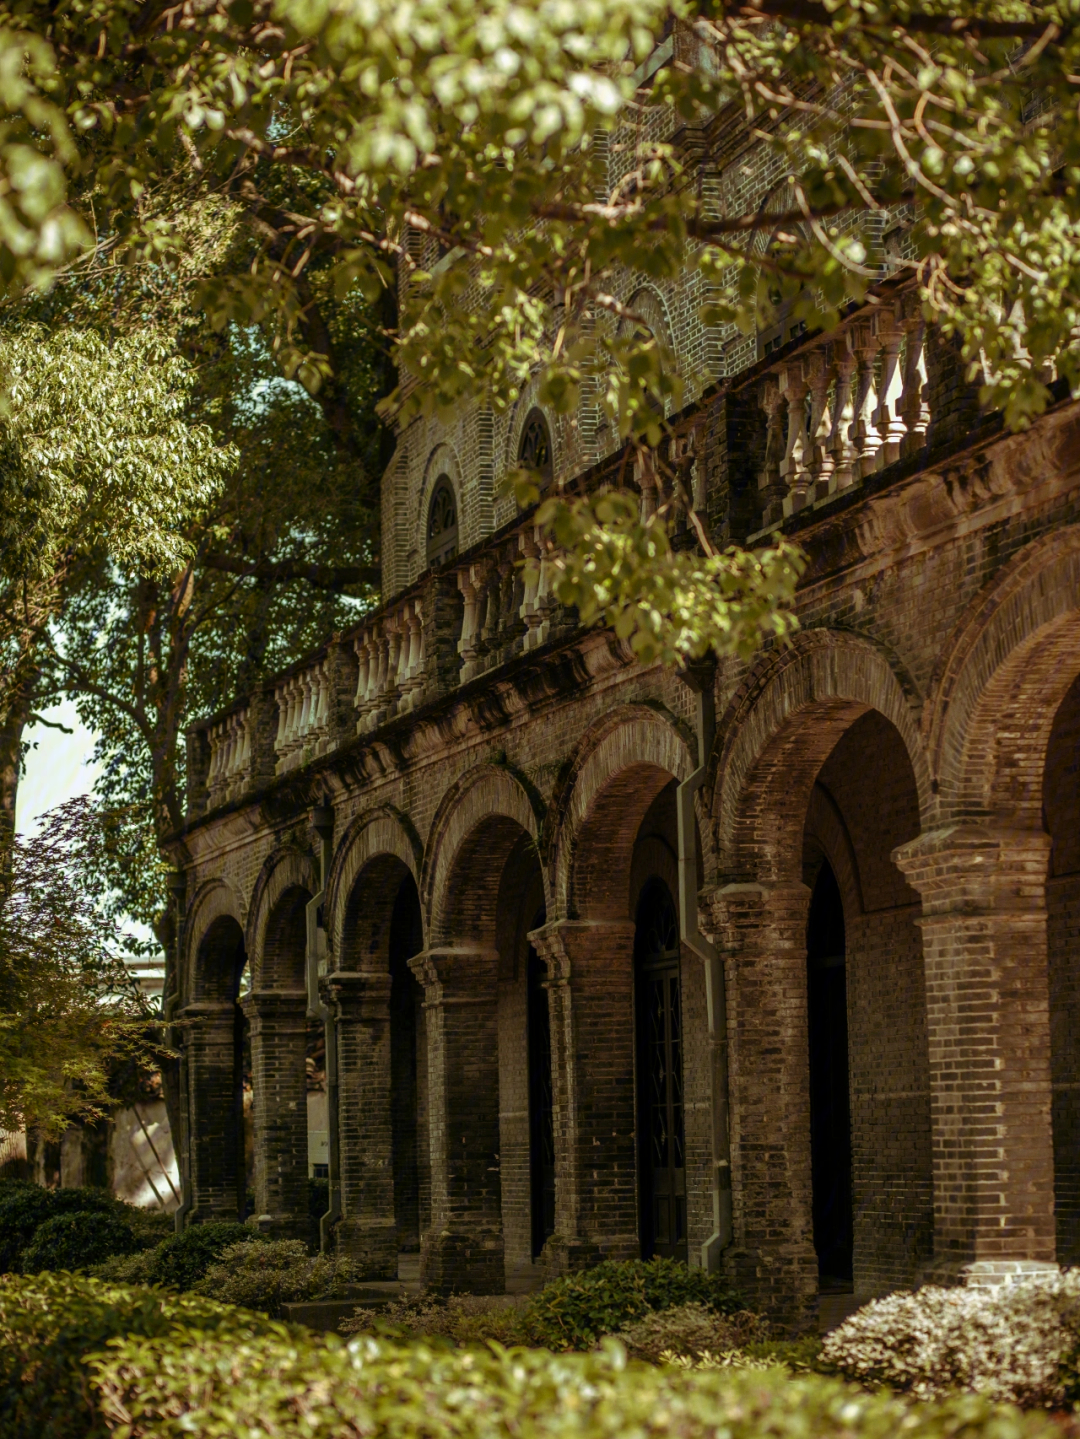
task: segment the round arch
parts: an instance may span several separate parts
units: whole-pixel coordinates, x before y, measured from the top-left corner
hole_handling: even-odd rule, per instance
[[[329,918],[328,931],[331,953],[341,957],[344,947],[344,929],[349,903],[363,872],[380,857],[395,860],[419,883],[422,860],[422,845],[409,819],[394,807],[385,805],[359,815],[347,828],[336,850],[328,877],[325,910]]]
[[[428,525],[432,500],[439,484],[449,481],[457,506],[457,528],[459,549],[464,543],[464,537],[468,530],[465,511],[466,497],[462,477],[462,469],[456,449],[449,442],[442,440],[433,447],[424,466],[420,489],[418,510],[413,517],[415,528],[413,544],[417,555],[424,557],[420,569],[426,568],[428,546]]]
[[[301,893],[309,897],[318,890],[318,876],[314,858],[290,847],[277,850],[266,860],[255,884],[250,905],[246,935],[246,942],[251,964],[253,988],[269,987],[283,978],[282,974],[269,974],[269,969],[281,970],[283,966],[275,961],[285,956],[270,956],[268,950],[270,922],[283,900],[298,903]]]
[[[1034,542],[1014,557],[969,607],[940,663],[926,720],[927,747],[940,789],[942,819],[994,818],[1034,829],[1041,826],[1042,770],[1056,710],[1080,668],[1080,526],[1071,526]]]
[[[478,886],[483,886],[484,874],[483,856],[466,853],[481,827],[506,829],[508,841],[513,830],[528,837],[534,844],[538,842],[542,817],[539,804],[516,776],[506,767],[483,763],[453,784],[441,802],[430,834],[420,882],[421,903],[426,919],[426,931],[434,942],[445,938],[452,902],[451,881],[465,861]],[[500,876],[498,867],[487,866],[487,878],[497,884]],[[478,902],[483,890],[477,889]]]
[[[241,944],[244,936],[243,908],[237,895],[228,883],[215,878],[199,888],[190,907],[186,928],[187,936],[182,997],[184,1003],[210,1000],[225,1002],[235,998],[232,978],[226,984],[223,945],[231,927],[223,922],[231,920],[238,930]],[[235,936],[227,942],[235,946]]]
[[[864,639],[840,631],[817,629],[799,633],[788,648],[774,652],[754,666],[722,718],[715,755],[714,810],[720,871],[727,877],[773,880],[799,873],[802,834],[814,779],[843,733],[867,710],[878,710],[897,730],[912,766],[923,826],[933,806],[928,763],[916,720],[913,685],[905,685],[883,651]]]
[[[672,720],[645,706],[632,705],[614,711],[582,737],[551,811],[547,846],[557,915],[578,916],[598,904],[606,911],[614,907],[623,919],[627,908],[614,893],[600,899],[603,877],[628,873],[637,827],[626,822],[627,805],[638,811],[639,822],[659,793],[672,779],[685,780],[695,767],[686,739]],[[708,871],[710,857],[707,825],[699,825]]]

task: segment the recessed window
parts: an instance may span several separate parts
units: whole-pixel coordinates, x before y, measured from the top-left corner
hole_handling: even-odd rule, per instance
[[[429,565],[441,564],[456,554],[458,547],[458,518],[456,498],[449,476],[443,475],[437,479],[429,510],[427,533],[427,557]]]
[[[527,417],[523,428],[519,450],[519,464],[524,468],[538,472],[544,485],[551,481],[553,473],[553,463],[551,439],[546,420],[539,409],[533,408]]]

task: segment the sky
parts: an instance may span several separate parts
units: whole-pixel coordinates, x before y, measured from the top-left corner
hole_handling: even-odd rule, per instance
[[[26,738],[35,746],[27,754],[25,772],[19,784],[16,811],[16,828],[23,833],[32,832],[45,812],[67,799],[90,792],[99,768],[91,760],[95,736],[79,722],[73,701],[64,701],[44,712],[47,719],[64,724],[75,732],[70,735],[40,724],[35,725],[27,731]]]

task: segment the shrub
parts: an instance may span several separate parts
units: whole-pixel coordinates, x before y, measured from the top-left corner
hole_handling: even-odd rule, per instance
[[[503,1296],[453,1296],[446,1298],[423,1294],[417,1297],[395,1301],[379,1310],[357,1309],[353,1318],[343,1320],[338,1329],[345,1334],[376,1332],[382,1336],[402,1340],[420,1339],[441,1341],[454,1345],[480,1344],[494,1341],[506,1346],[533,1344],[536,1340],[525,1307],[521,1302],[508,1304]]]
[[[1055,1405],[1080,1396],[1078,1357],[1080,1353],[1080,1269],[1044,1280],[990,1289],[925,1287],[916,1293],[898,1293],[866,1305],[825,1338],[821,1357],[841,1374],[866,1384],[886,1384],[925,1399],[958,1388],[1025,1405]]]
[[[745,1310],[724,1316],[698,1302],[649,1312],[621,1329],[616,1336],[625,1346],[631,1357],[655,1363],[670,1362],[669,1356],[678,1356],[693,1360],[708,1354],[725,1354],[770,1337],[771,1327],[763,1317]]]
[[[281,1317],[283,1303],[339,1297],[360,1277],[355,1263],[349,1259],[310,1254],[303,1241],[282,1240],[255,1244],[245,1241],[231,1245],[222,1251],[193,1289],[225,1303],[243,1306]]]
[[[58,1215],[79,1212],[114,1212],[118,1203],[107,1191],[89,1188],[47,1189],[37,1185],[6,1182],[0,1190],[0,1274],[19,1270],[21,1253],[31,1242],[37,1229],[48,1220]]]
[[[241,1243],[265,1242],[257,1230],[234,1221],[221,1221],[192,1226],[164,1241],[146,1254],[146,1262],[141,1268],[142,1282],[167,1286],[182,1291],[191,1289],[226,1250]]]
[[[606,1261],[593,1268],[568,1274],[551,1282],[533,1297],[528,1317],[539,1340],[553,1348],[589,1348],[601,1335],[614,1333],[648,1312],[693,1303],[700,1304],[720,1314],[732,1314],[744,1307],[740,1298],[721,1278],[670,1259]]]
[[[103,1349],[109,1340],[123,1335],[160,1336],[181,1328],[189,1341],[193,1330],[226,1332],[242,1341],[258,1334],[291,1332],[254,1314],[234,1310],[202,1298],[173,1296],[154,1290],[121,1288],[76,1274],[45,1274],[32,1277],[10,1275],[0,1279],[0,1433],[7,1439],[97,1439],[107,1433],[83,1357]]]
[[[181,1336],[123,1339],[92,1365],[102,1408],[130,1439],[232,1439],[236,1434],[269,1439],[337,1439],[347,1435],[379,1436],[383,1439],[494,1439],[501,1435],[531,1435],[541,1439],[707,1439],[827,1439],[896,1439],[1051,1439],[1060,1432],[1052,1419],[995,1407],[977,1396],[960,1396],[938,1406],[917,1406],[885,1393],[866,1394],[825,1376],[727,1370],[685,1372],[629,1363],[620,1345],[610,1343],[600,1352],[554,1356],[545,1350],[458,1349],[359,1337],[347,1345],[333,1337],[260,1335],[244,1340],[227,1333],[185,1343]]]
[[[131,1228],[117,1214],[107,1211],[78,1211],[57,1214],[38,1226],[30,1243],[20,1254],[20,1269],[27,1274],[53,1270],[71,1270],[106,1259],[110,1256],[130,1252],[135,1246],[135,1238]]]

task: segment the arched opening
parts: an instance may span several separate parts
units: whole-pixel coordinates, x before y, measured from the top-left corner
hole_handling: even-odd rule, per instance
[[[547,422],[542,412],[534,407],[526,416],[519,445],[518,462],[520,466],[537,473],[541,488],[547,487],[553,476],[553,451]]]
[[[809,1053],[813,1234],[822,1292],[850,1287],[853,1279],[853,1249],[852,1164],[844,910],[840,890],[828,860],[822,863],[812,890],[807,927],[807,997]]]
[[[443,473],[437,478],[429,505],[427,528],[427,561],[429,566],[440,565],[457,554],[459,532],[457,499],[450,477]]]
[[[190,1224],[241,1218],[248,1212],[247,1196],[252,1180],[252,1158],[246,1144],[246,1111],[250,1113],[250,1047],[246,1016],[239,1003],[249,975],[242,928],[233,917],[221,914],[210,924],[198,947],[195,970],[194,1022],[184,1034],[188,1095],[186,1175],[192,1202]]]
[[[643,1258],[662,1257],[687,1261],[688,1252],[683,1040],[679,932],[676,906],[666,883],[654,876],[646,882],[637,905],[635,936],[635,1000],[638,1062],[637,1066],[641,1253]]]
[[[418,1061],[424,1052],[421,993],[407,962],[423,949],[423,926],[417,886],[410,872],[402,876],[393,905],[389,927],[391,1111],[394,1213],[399,1254],[418,1255],[421,1235],[430,1220],[430,1182],[426,1162],[426,1146],[422,1146],[421,1114],[426,1112],[426,1078]]]

